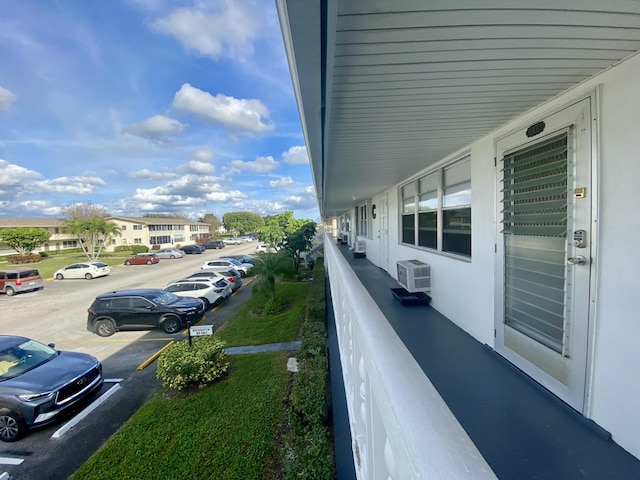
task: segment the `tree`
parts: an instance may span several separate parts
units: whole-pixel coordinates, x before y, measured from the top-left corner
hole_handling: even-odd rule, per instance
[[[26,257],[36,248],[42,245],[48,241],[51,235],[49,231],[43,228],[27,227],[18,227],[16,228],[8,228],[0,230],[0,241],[1,241],[18,252],[21,257]]]
[[[63,211],[66,217],[63,231],[76,236],[84,253],[90,261],[96,261],[105,245],[107,245],[113,236],[120,234],[120,229],[112,222],[108,220],[108,215],[105,209],[102,207],[89,204],[75,204]]]
[[[310,220],[294,219],[292,211],[286,211],[271,218],[266,226],[260,229],[259,233],[261,240],[273,247],[285,249],[289,254],[297,271],[298,267],[300,263],[301,253],[308,251],[311,247],[313,238],[316,232],[316,223]]]
[[[255,213],[247,212],[230,212],[223,215],[223,222],[224,226],[227,231],[236,231],[241,235],[258,231],[260,227],[264,226],[264,219]]]
[[[285,252],[271,253],[258,252],[255,256],[254,266],[251,272],[260,277],[256,284],[257,290],[269,298],[270,302],[275,305],[277,300],[275,286],[277,276],[291,274],[293,270],[289,255]]]
[[[211,234],[215,233],[222,224],[218,218],[214,214],[208,213],[202,217],[198,218],[198,222],[202,223],[206,223],[209,224],[210,228],[209,230]]]

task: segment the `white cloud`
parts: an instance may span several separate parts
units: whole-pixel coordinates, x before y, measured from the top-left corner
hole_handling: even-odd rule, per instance
[[[247,99],[239,99],[221,94],[214,96],[190,85],[186,82],[175,95],[173,103],[174,108],[191,114],[205,124],[221,125],[232,133],[250,135],[272,130],[275,126],[272,122],[268,121],[269,111],[259,100]]]
[[[193,52],[198,55],[211,58],[215,60],[224,57],[236,60],[253,57],[254,49],[253,44],[261,29],[256,17],[251,14],[251,10],[238,0],[227,0],[222,4],[218,1],[216,5],[221,7],[216,11],[206,11],[194,8],[178,8],[166,17],[158,19],[152,23],[152,27],[161,33],[175,37],[187,52]]]
[[[17,100],[17,95],[6,89],[0,86],[0,112],[5,112],[9,110],[11,103]]]
[[[40,191],[73,194],[87,194],[93,192],[97,186],[103,186],[107,184],[102,179],[91,173],[88,173],[81,176],[69,177],[60,177],[52,179],[34,182],[34,187]]]
[[[210,162],[212,161],[214,157],[214,153],[213,151],[209,149],[201,148],[202,149],[197,149],[192,153],[191,158],[194,160],[205,162]]]
[[[41,178],[41,176],[38,172],[22,167],[18,165],[12,164],[7,161],[0,159],[0,189],[11,186],[18,185],[25,182]]]
[[[255,173],[263,173],[275,170],[279,168],[278,163],[270,156],[265,157],[258,157],[255,161],[251,161],[233,160],[230,164],[232,168],[242,171],[247,171]]]
[[[285,176],[287,177],[281,177],[277,180],[273,180],[269,182],[271,187],[278,188],[291,188],[295,186],[296,184],[294,180],[289,176]]]
[[[282,158],[283,162],[292,165],[308,165],[309,163],[308,153],[306,147],[307,146],[293,146],[287,151],[282,153]]]
[[[188,172],[209,175],[213,174],[215,171],[215,166],[208,162],[195,160],[191,160],[187,165],[180,169]]]
[[[139,123],[133,124],[123,128],[121,132],[131,134],[148,140],[153,143],[168,144],[168,138],[181,135],[189,126],[184,124],[176,120],[163,115],[155,115]]]
[[[129,178],[134,179],[160,180],[171,180],[177,178],[177,174],[172,172],[167,169],[163,169],[159,171],[152,171],[148,169],[141,169],[143,170],[134,171],[129,174]]]

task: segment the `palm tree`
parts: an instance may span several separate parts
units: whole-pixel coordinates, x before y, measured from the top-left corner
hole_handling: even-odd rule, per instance
[[[276,278],[280,276],[291,275],[294,273],[294,267],[290,257],[286,252],[269,253],[259,252],[255,257],[254,267],[250,270],[257,275],[261,275],[255,287],[273,302],[276,302],[276,292],[275,288]]]
[[[92,218],[75,218],[67,221],[63,231],[77,236],[83,251],[90,261],[96,261],[99,257],[105,245],[107,245],[113,236],[120,234],[120,230],[117,225],[103,217],[96,217]]]

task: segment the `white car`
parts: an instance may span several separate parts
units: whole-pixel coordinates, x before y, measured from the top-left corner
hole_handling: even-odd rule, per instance
[[[165,287],[164,290],[179,296],[184,297],[198,298],[204,303],[206,309],[220,304],[228,299],[232,293],[231,283],[223,278],[215,279],[210,279],[189,278],[175,281]]]
[[[242,279],[240,272],[234,269],[222,267],[212,268],[201,270],[193,274],[188,277],[189,279],[196,278],[204,278],[209,277],[212,275],[221,276],[228,281],[231,285],[232,291],[234,292],[240,288],[243,284]]]
[[[266,243],[262,243],[257,245],[256,250],[257,252],[272,253],[276,253],[278,250],[278,248],[271,247],[267,244]]]
[[[182,258],[187,254],[181,250],[173,248],[164,248],[166,249],[161,249],[154,252],[159,258],[164,259],[171,259]]]
[[[240,273],[242,277],[245,277],[249,271],[255,265],[246,263],[242,263],[234,259],[224,258],[219,258],[221,259],[208,260],[201,266],[201,270],[210,269],[235,269]]]
[[[58,280],[69,279],[85,279],[90,280],[97,277],[106,276],[111,273],[111,269],[107,264],[100,262],[81,262],[66,266],[54,272],[54,278]]]

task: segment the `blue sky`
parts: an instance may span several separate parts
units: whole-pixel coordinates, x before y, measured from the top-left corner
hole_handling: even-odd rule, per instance
[[[229,211],[250,211],[264,216],[293,209],[295,217],[318,221],[318,209],[274,0],[193,0],[0,0],[0,217],[61,217],[61,209],[78,202],[104,206],[113,215],[139,216],[148,213],[187,213],[194,219],[208,212],[220,217]]]

